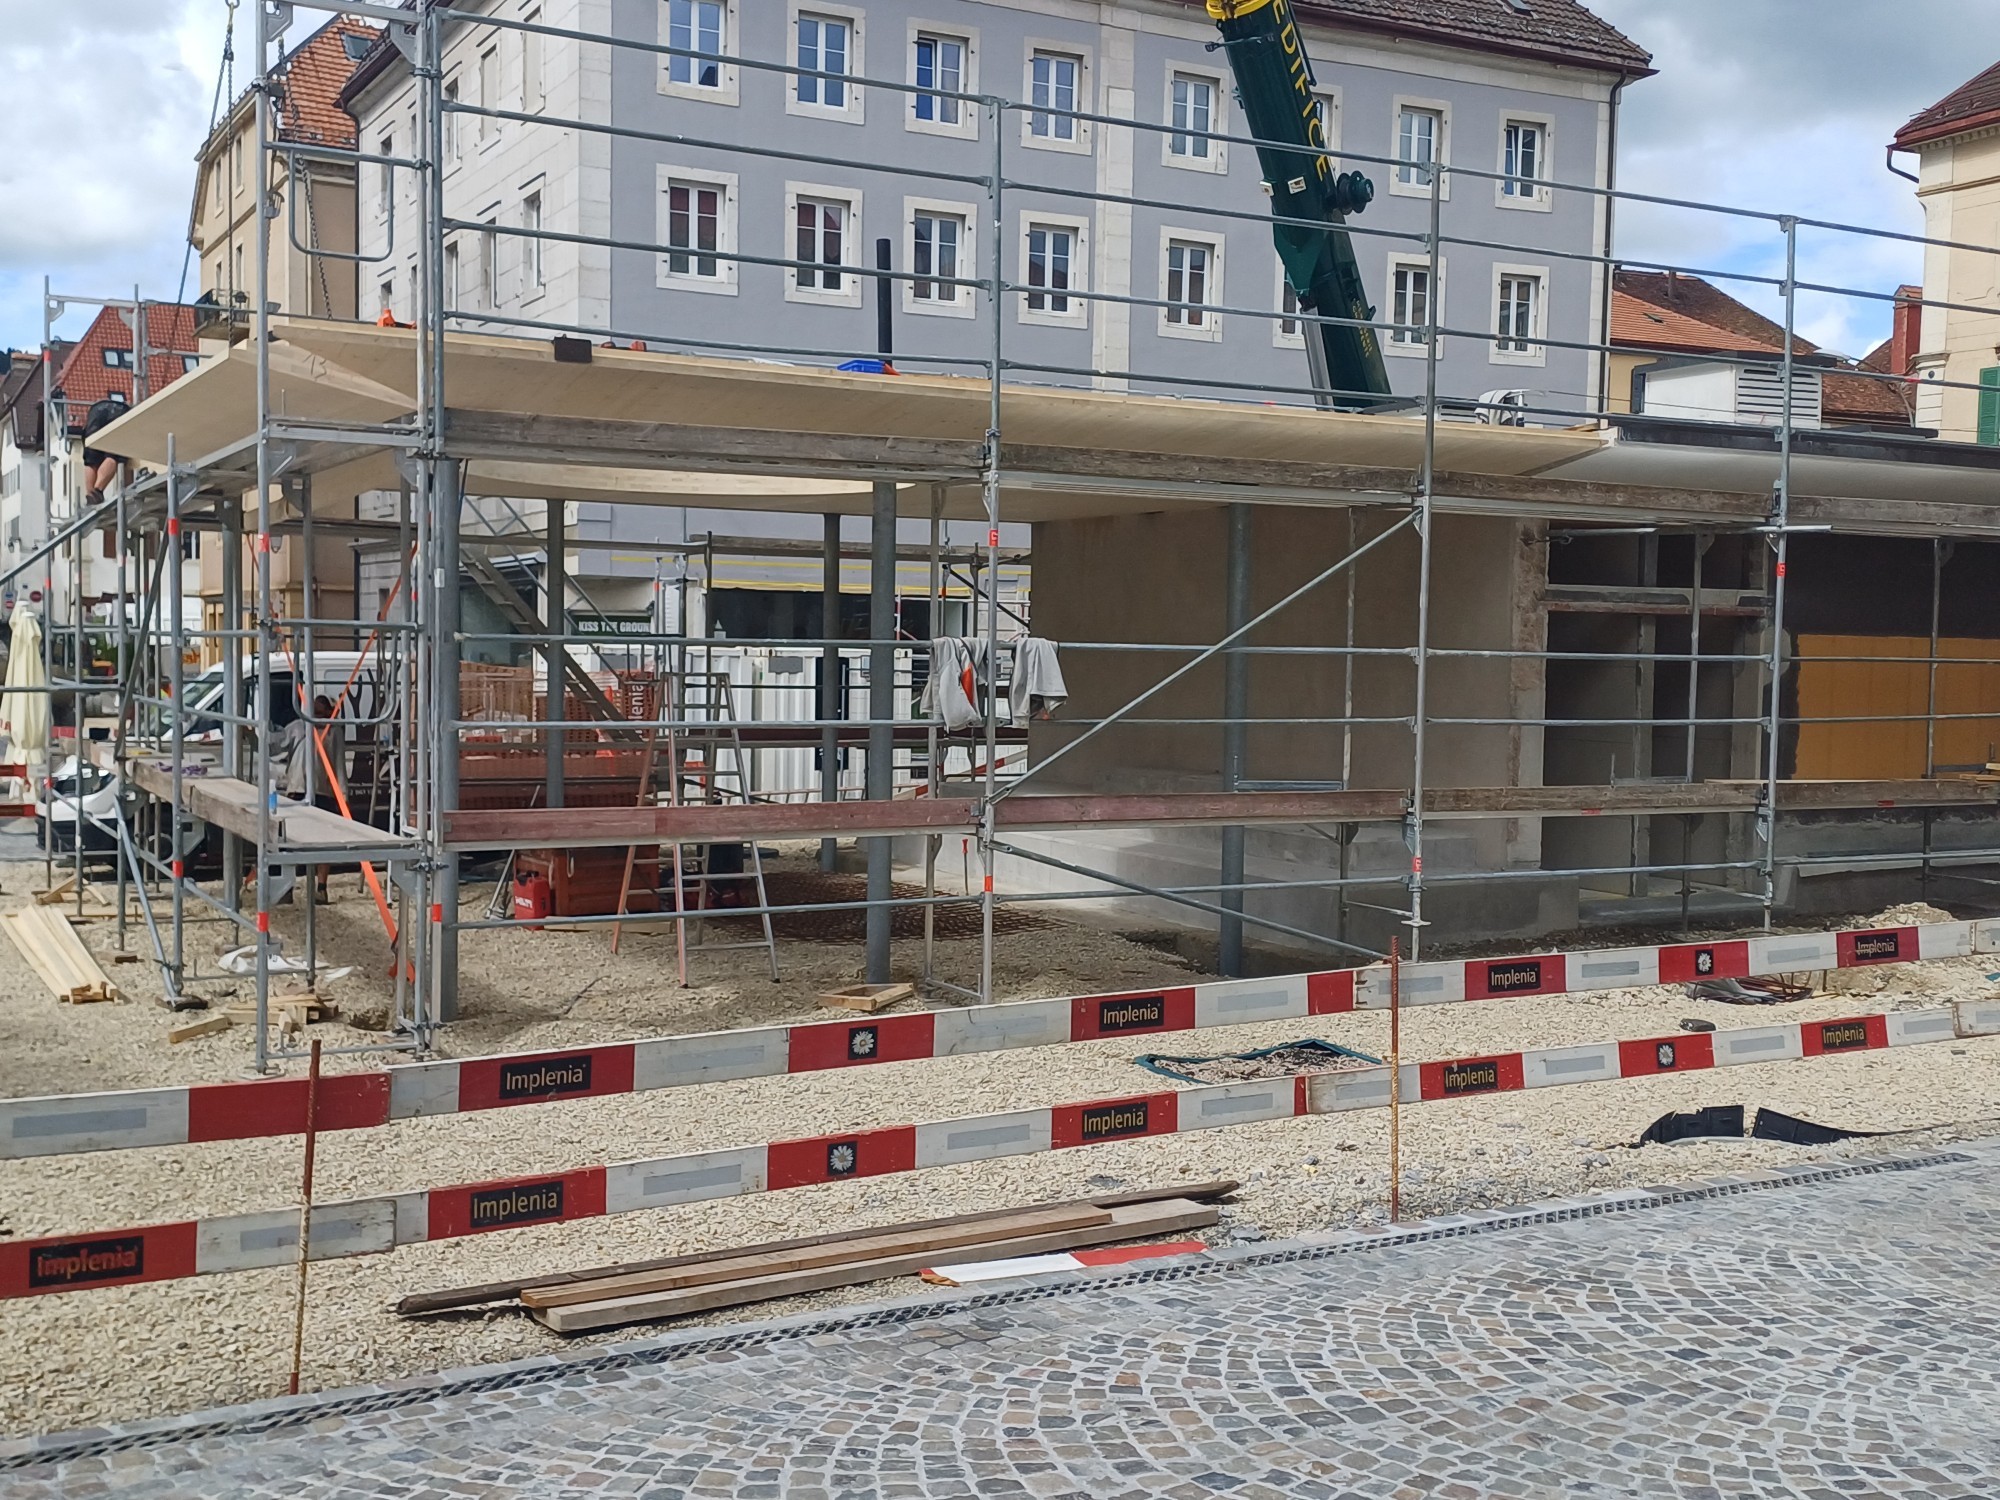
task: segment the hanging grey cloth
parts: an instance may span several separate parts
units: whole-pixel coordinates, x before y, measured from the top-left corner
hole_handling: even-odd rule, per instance
[[[1009,691],[1010,718],[1014,726],[1023,727],[1033,718],[1049,718],[1068,695],[1059,662],[1056,644],[1045,639],[1025,635],[1013,642],[1013,674]]]

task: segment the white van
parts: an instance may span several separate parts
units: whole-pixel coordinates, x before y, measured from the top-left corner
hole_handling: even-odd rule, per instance
[[[399,685],[394,663],[375,653],[316,649],[312,658],[313,685],[301,695],[297,676],[305,668],[304,658],[282,654],[269,658],[271,727],[280,728],[298,718],[314,697],[322,695],[340,705],[339,717],[351,727],[379,723],[389,712]],[[188,706],[187,740],[220,741],[226,688],[223,665],[218,664],[183,683],[183,700]],[[256,702],[259,661],[254,655],[242,658],[241,701],[235,712],[248,719]]]

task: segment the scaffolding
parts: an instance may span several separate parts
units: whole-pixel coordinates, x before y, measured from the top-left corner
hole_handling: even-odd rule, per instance
[[[322,0],[320,8],[382,25],[416,80],[418,139],[406,154],[281,141],[272,127],[271,68],[290,6],[259,4],[254,88],[259,156],[411,175],[417,185],[413,409],[383,421],[310,419],[273,401],[273,346],[291,326],[269,303],[269,235],[258,236],[250,344],[255,407],[247,435],[196,454],[170,436],[168,462],[80,515],[13,575],[97,528],[119,536],[116,671],[84,672],[80,606],[75,673],[51,680],[82,735],[88,698],[116,697],[106,766],[147,797],[138,820],[113,815],[120,887],[133,886],[171,1001],[218,977],[190,961],[185,931],[197,914],[240,927],[257,992],[259,1070],[301,1054],[268,1045],[273,975],[319,964],[310,900],[302,958],[279,952],[270,913],[298,870],[363,864],[391,943],[398,1001],[392,1048],[425,1051],[456,1013],[461,940],[531,919],[463,914],[458,861],[466,852],[859,837],[868,855],[868,978],[886,979],[890,911],[976,900],[983,928],[977,974],[943,975],[926,921],[924,976],[930,994],[993,1000],[994,913],[1003,902],[1152,900],[1216,925],[1223,973],[1241,973],[1249,930],[1291,946],[1376,958],[1355,912],[1388,919],[1413,958],[1431,938],[1439,892],[1464,883],[1564,878],[1678,891],[1680,920],[1703,898],[1769,929],[1788,870],[1902,867],[1979,884],[2000,858],[1995,840],[1933,848],[1932,815],[1994,807],[1993,784],[1939,775],[1938,728],[1952,718],[2000,722],[2000,704],[1941,713],[1939,673],[2000,662],[1940,653],[1940,597],[1953,538],[2000,539],[2000,508],[1972,501],[1798,494],[1797,335],[1802,297],[1892,299],[1800,279],[1801,236],[1859,236],[1989,254],[1990,248],[1557,179],[1545,190],[1600,209],[1604,243],[1589,252],[1452,234],[1443,210],[1453,178],[1485,191],[1504,174],[1438,161],[1422,168],[1427,225],[1411,232],[1354,221],[1349,232],[1394,241],[1442,288],[1449,246],[1557,259],[1605,288],[1585,339],[1534,329],[1534,346],[1584,356],[1594,389],[1494,402],[1442,387],[1444,340],[1490,345],[1510,333],[1443,322],[1440,293],[1400,331],[1422,349],[1423,389],[1398,415],[1311,419],[1392,424],[1413,459],[1370,463],[1031,447],[1008,436],[1005,408],[1025,389],[1048,401],[1104,399],[1078,386],[1167,387],[1208,400],[1313,408],[1315,387],[1057,363],[1018,349],[1007,309],[1040,289],[1006,274],[1007,206],[1020,195],[1188,214],[1188,205],[1049,181],[1011,140],[1029,114],[1149,139],[1188,127],[602,34],[455,8]],[[829,369],[856,349],[693,339],[669,329],[547,321],[454,303],[445,274],[454,235],[658,257],[676,248],[649,240],[495,223],[450,200],[448,137],[473,120],[498,129],[693,146],[758,166],[822,164],[979,195],[985,265],[922,268],[854,257],[839,269],[882,296],[916,281],[965,290],[980,349],[898,359],[984,388],[985,431],[975,440],[760,430],[754,444],[711,429],[578,416],[522,419],[454,406],[447,377],[504,340],[570,365],[611,344],[659,362],[729,358]],[[630,752],[713,727],[661,690],[648,712],[619,713],[578,661],[603,641],[565,618],[563,501],[502,531],[468,524],[468,464],[494,459],[848,479],[870,491],[872,592],[869,638],[843,639],[829,607],[820,638],[729,642],[820,654],[829,665],[811,712],[758,727],[823,754],[818,799],[686,806],[677,781],[623,806],[576,806],[564,795],[568,737],[588,733]],[[946,776],[938,730],[896,711],[927,659],[893,630],[898,499],[922,496],[931,522],[930,599],[961,569],[988,662],[998,663],[1019,621],[1001,601],[1003,498],[1042,488],[1224,510],[1225,633],[1210,643],[1064,640],[1065,651],[1160,660],[1169,670],[1121,705],[1061,719],[1023,766],[994,692],[984,695],[966,776]],[[1451,470],[1444,455],[1462,424],[1566,433],[1613,417],[1609,317],[1616,206],[1637,203],[1771,236],[1779,274],[1648,265],[1759,288],[1784,306],[1769,492]],[[461,28],[824,81],[901,102],[923,92],[977,114],[990,162],[977,174],[895,167],[458,100],[445,90],[447,39]],[[1808,720],[1787,705],[1787,572],[1796,537],[1824,533],[1934,538],[1931,652],[1904,660],[1930,679],[1924,712],[1811,722],[1922,722],[1928,751],[1922,779],[1800,782],[1784,775],[1786,738]],[[1569,587],[1568,606],[1648,622],[1629,645],[1552,644],[1546,629],[1499,647],[1441,644],[1435,591],[1441,516],[1510,517],[1537,547],[1635,548],[1643,576],[1629,588]],[[468,808],[462,779],[467,744],[495,727],[459,701],[465,650],[502,641],[543,662],[544,801],[520,808]],[[1578,726],[1633,742],[1628,775],[1559,786],[1516,775],[1486,787],[1446,784],[1431,757],[1436,731],[1496,730],[1519,741]],[[1216,735],[1222,754],[1213,792],[1043,792],[1051,770],[1103,735],[1194,732]],[[1427,869],[1427,848],[1450,821],[1534,823],[1607,818],[1630,822],[1629,857],[1556,867]],[[1152,884],[1021,842],[1030,831],[1177,825],[1221,830],[1216,880]],[[294,615],[273,596],[272,551],[342,535],[396,558],[395,606],[372,618],[321,617],[310,577]],[[1250,569],[1259,508],[1311,504],[1344,512],[1346,544],[1273,604],[1255,608]],[[548,598],[505,633],[468,632],[461,614],[461,560],[495,546],[545,550]],[[1922,821],[1920,850],[1784,848],[1787,817],[1910,808]],[[1468,662],[1542,674],[1542,711],[1470,714],[1439,700],[1438,671]],[[1252,716],[1251,665],[1272,658],[1338,675],[1338,715]],[[366,454],[394,461],[394,517],[315,513],[314,478]],[[1246,875],[1246,827],[1324,831],[1334,873],[1275,882]],[[1358,573],[1379,554],[1410,561],[1408,640],[1363,645]],[[1251,774],[1250,729],[1334,731],[1324,776],[1265,782]],[[1632,674],[1631,712],[1550,714],[1547,673],[1582,668]],[[626,636],[665,681],[709,672],[716,642],[690,633],[681,627]],[[222,623],[188,628],[181,577],[196,533],[220,546]],[[1304,599],[1333,592],[1344,624],[1339,641],[1273,645],[1258,633]],[[371,708],[317,713],[318,656],[351,652]],[[1356,787],[1357,739],[1395,734],[1408,742],[1402,785]],[[1258,911],[1259,895],[1331,892],[1338,914],[1327,931]],[[1408,861],[1400,876],[1352,868],[1357,829],[1399,829]],[[302,801],[283,798],[279,720],[298,720],[312,737]],[[1201,313],[1258,327],[1355,321],[1238,300]],[[183,668],[191,649],[220,652],[222,704],[197,716]],[[335,764],[351,734],[367,756],[370,805],[315,806],[349,780]],[[947,505],[970,495],[985,545],[954,560],[939,538]],[[925,894],[891,894],[890,838],[924,839]],[[1189,302],[1076,286],[1064,294],[1089,310],[1185,311]],[[1141,711],[1220,667],[1219,714]],[[941,891],[938,850],[948,835],[977,847],[973,890]],[[868,652],[866,710],[835,703],[835,653]],[[1002,890],[1002,861],[1022,861],[1081,881],[1072,888]],[[699,920],[679,902],[571,921],[612,926]],[[865,796],[842,798],[833,751],[866,743]],[[817,263],[717,245],[701,255],[790,274]],[[896,796],[891,774],[898,745],[921,751],[922,796]],[[199,825],[220,829],[220,876],[195,872]],[[1688,549],[1689,583],[1659,583],[1660,543]],[[1657,714],[1659,671],[1687,679],[1683,714]],[[1341,149],[1343,165],[1393,173],[1409,163]],[[1655,858],[1660,819],[1679,821],[1679,857]],[[826,598],[839,592],[838,527],[824,550]],[[1694,819],[1722,819],[1720,848],[1695,848]],[[1388,704],[1366,701],[1382,673],[1402,674]],[[272,695],[283,661],[295,700],[282,715]],[[1218,145],[1256,148],[1256,137],[1196,131]],[[1218,220],[1270,221],[1253,210],[1201,209]],[[1732,775],[1700,776],[1717,743]],[[1900,376],[1843,368],[1851,377],[1900,388]],[[800,908],[761,903],[732,913],[763,918]],[[1661,731],[1680,740],[1678,755],[1649,747]],[[1773,363],[1715,353],[1719,367]],[[1660,649],[1666,621],[1686,648]],[[401,331],[367,330],[401,352]],[[1714,583],[1725,551],[1736,583]],[[1729,710],[1706,704],[1726,681]]]

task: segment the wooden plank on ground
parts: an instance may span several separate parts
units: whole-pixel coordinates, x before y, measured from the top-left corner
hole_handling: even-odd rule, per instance
[[[845,1230],[742,1247],[734,1247],[486,1283],[407,1295],[396,1304],[395,1311],[401,1316],[417,1316],[511,1299],[532,1288],[564,1285],[583,1280],[700,1264],[756,1253],[771,1253],[839,1242],[850,1238],[855,1231]],[[1130,1190],[1083,1199],[980,1211],[884,1227],[911,1232],[993,1220],[1031,1209],[1088,1206],[1107,1209],[1179,1198],[1208,1203],[1226,1197],[1241,1185],[1233,1179]]]
[[[229,1029],[236,1023],[227,1015],[213,1015],[169,1030],[167,1038],[170,1044],[176,1045]]]
[[[641,1322],[655,1322],[714,1310],[919,1273],[932,1256],[930,1252],[915,1252],[723,1283],[533,1310],[533,1316],[556,1332],[575,1333]],[[1144,1239],[1212,1225],[1219,1220],[1220,1209],[1179,1198],[1156,1203],[1123,1206],[1110,1211],[1111,1221],[1098,1227],[1055,1231],[967,1247],[959,1253],[963,1262],[1056,1252],[1127,1240]]]
[[[117,1000],[121,995],[69,924],[53,907],[35,905],[5,917],[6,930],[33,969],[59,1000],[74,1003]]]
[[[529,1290],[520,1294],[520,1302],[532,1308],[547,1308],[759,1277],[882,1258],[920,1250],[937,1250],[1057,1231],[1090,1229],[1111,1223],[1113,1211],[1086,1206],[1025,1212],[981,1223],[917,1232],[889,1230],[852,1235],[845,1240],[783,1252],[740,1255],[697,1266],[583,1281],[560,1287]]]

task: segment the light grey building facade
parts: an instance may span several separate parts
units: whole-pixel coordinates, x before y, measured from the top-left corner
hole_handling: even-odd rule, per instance
[[[511,116],[447,118],[446,213],[493,228],[459,233],[446,248],[447,297],[461,313],[490,312],[493,332],[523,331],[519,319],[657,348],[827,363],[877,352],[874,283],[854,273],[892,245],[896,357],[903,370],[980,375],[995,338],[988,293],[963,281],[1006,278],[999,337],[1008,380],[1265,401],[1308,401],[1303,343],[1272,245],[1255,150],[1222,137],[1244,131],[1213,21],[1188,0],[491,0],[494,17],[714,56],[615,47],[567,36],[468,25],[447,38],[446,98]],[[1355,242],[1398,394],[1422,394],[1428,351],[1421,329],[1434,303],[1441,326],[1439,392],[1470,403],[1493,391],[1519,391],[1534,420],[1566,421],[1595,403],[1599,360],[1585,349],[1603,324],[1605,200],[1561,185],[1610,183],[1618,91],[1648,69],[1644,52],[1570,0],[1298,0],[1331,147],[1377,186]],[[819,533],[811,516],[585,507],[576,521],[580,576],[655,573],[650,561],[617,557],[618,544],[729,532],[805,539]],[[362,253],[385,256],[364,310],[413,316],[414,237],[395,245],[396,215],[415,217],[414,173],[362,187]],[[415,138],[414,90],[404,62],[388,49],[360,70],[347,96],[371,151]],[[1440,212],[1447,235],[1512,249],[1451,245],[1435,282],[1425,246],[1434,162],[1493,175],[1445,177]],[[1020,106],[999,111],[953,94],[997,94]],[[1005,180],[997,227],[982,178]],[[533,239],[513,231],[585,236],[608,244]],[[860,86],[863,78],[902,82],[909,92]]]

